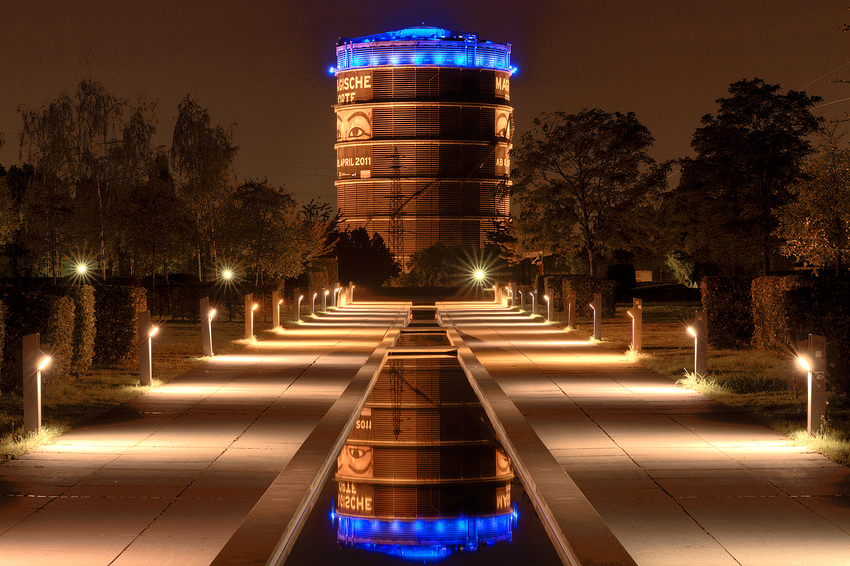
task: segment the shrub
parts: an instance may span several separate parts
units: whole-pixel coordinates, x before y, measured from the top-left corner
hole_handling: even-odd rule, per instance
[[[792,344],[794,339],[791,335],[790,313],[787,298],[787,292],[802,285],[803,281],[799,275],[790,276],[770,276],[757,278],[752,282],[751,299],[754,326],[753,331],[753,344],[760,349],[776,352],[787,352]]]
[[[752,278],[743,278],[708,276],[703,278],[700,286],[702,298],[702,304],[707,316],[708,343],[717,348],[735,348],[750,344],[753,336]]]
[[[553,312],[559,312],[564,310],[565,306],[563,292],[563,281],[566,276],[560,275],[556,275],[554,276],[546,276],[543,278],[544,288],[543,286],[544,295],[548,295],[552,303],[552,308]],[[542,300],[542,304],[545,304],[545,300]]]
[[[566,297],[572,289],[576,294],[577,312],[584,312],[588,316],[593,316],[589,305],[593,300],[595,293],[600,293],[602,297],[602,317],[615,317],[616,307],[616,282],[605,278],[577,275],[563,276],[562,287],[562,297]]]
[[[4,347],[6,332],[6,308],[2,301],[0,304],[0,374],[2,371],[4,355]]]
[[[94,354],[96,327],[94,289],[91,285],[73,286],[68,292],[74,302],[75,312],[73,336],[73,352],[71,366],[71,373],[78,374],[87,371],[92,365]]]
[[[96,323],[95,346],[95,363],[102,365],[129,364],[138,360],[138,313],[146,310],[146,292],[142,288],[123,285],[107,286],[98,287],[95,293],[95,311]]]
[[[797,275],[780,277],[774,276],[758,278],[753,283],[754,342],[758,348],[784,354],[793,351],[797,342],[806,340],[809,333],[825,336],[827,344],[827,370],[830,381],[850,394],[850,281],[822,276],[816,279],[806,279]]]
[[[0,388],[7,391],[21,390],[23,336],[35,333],[41,334],[42,349],[50,354],[53,359],[49,368],[44,374],[44,381],[64,378],[68,375],[73,355],[74,306],[72,298],[57,293],[57,289],[49,286],[28,287],[20,286],[7,286],[2,289],[2,301],[6,307],[5,334],[2,373],[0,377]]]
[[[615,296],[617,301],[630,301],[632,291],[636,286],[636,275],[634,265],[629,263],[613,264],[608,266],[606,272],[606,278],[612,280],[616,283]]]

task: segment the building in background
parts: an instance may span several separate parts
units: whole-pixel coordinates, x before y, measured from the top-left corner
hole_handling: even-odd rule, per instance
[[[510,104],[510,78],[514,71],[510,63],[510,46],[479,40],[476,35],[429,27],[417,27],[353,39],[343,38],[337,44],[337,66],[332,69],[337,81],[336,117],[337,121],[337,197],[344,229],[366,228],[370,233],[379,232],[403,266],[412,253],[440,242],[447,246],[482,247],[496,223],[508,218],[509,200],[498,196],[509,183],[510,166],[509,155],[513,130],[512,108]]]

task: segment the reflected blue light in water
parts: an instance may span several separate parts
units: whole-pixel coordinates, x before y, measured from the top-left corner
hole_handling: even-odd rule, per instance
[[[358,518],[341,515],[336,516],[338,521],[337,540],[348,546],[391,555],[407,560],[439,561],[456,552],[475,551],[481,543],[488,546],[501,541],[510,541],[519,517],[515,504],[508,514],[485,517],[463,517],[449,520],[445,519],[387,520]]]

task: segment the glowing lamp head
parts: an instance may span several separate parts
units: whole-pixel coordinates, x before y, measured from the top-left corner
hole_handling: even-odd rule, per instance
[[[282,305],[284,301],[283,299],[280,299],[278,303],[278,305]]]
[[[254,303],[251,308],[252,312],[253,311],[257,309],[259,305],[256,303]]]
[[[330,291],[329,290],[325,290],[324,293],[325,297],[326,296],[330,294]]]
[[[217,312],[216,309],[211,309],[209,312],[209,319],[212,320]]]
[[[476,280],[481,281],[485,278],[485,274],[484,271],[479,269],[474,272],[474,276]]]
[[[39,362],[37,367],[37,371],[42,371],[47,367],[49,366],[52,360],[50,356],[44,356]]]
[[[696,330],[691,326],[689,326],[687,327],[687,331],[692,337],[696,338],[697,336]]]
[[[148,335],[148,337],[152,337],[156,335],[159,331],[159,326],[153,325],[150,329]]]
[[[84,263],[78,263],[76,266],[76,272],[80,275],[84,275],[87,271],[88,269],[86,264]]]
[[[811,372],[812,370],[811,364],[810,364],[808,359],[804,356],[798,356],[797,358],[797,362],[798,364],[804,371]]]
[[[233,274],[232,270],[226,269],[222,271],[222,277],[226,280],[230,280],[233,278]]]
[[[548,295],[544,295],[544,298],[547,302],[550,301],[550,297]]]

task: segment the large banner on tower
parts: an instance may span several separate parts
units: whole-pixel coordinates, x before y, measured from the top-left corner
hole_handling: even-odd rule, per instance
[[[341,105],[370,100],[372,99],[372,70],[361,70],[353,72],[347,72],[342,76],[337,76],[337,93],[338,99],[337,104]]]
[[[337,179],[366,179],[371,178],[372,166],[372,145],[357,145],[357,146],[337,147]]]

